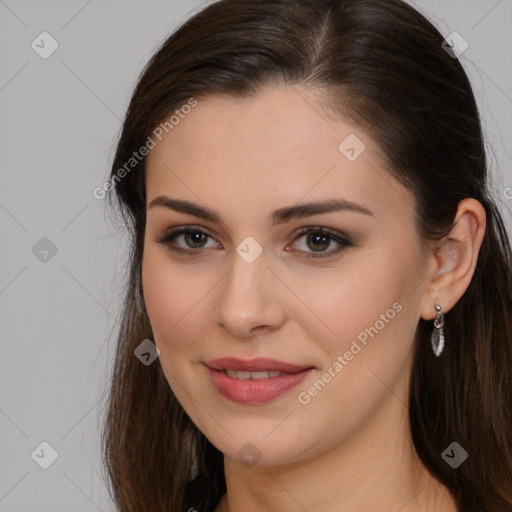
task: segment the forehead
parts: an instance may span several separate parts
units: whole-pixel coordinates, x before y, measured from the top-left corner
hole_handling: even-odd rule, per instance
[[[335,119],[324,111],[314,91],[297,86],[271,87],[244,99],[217,95],[197,99],[197,105],[187,114],[183,114],[178,123],[158,140],[148,156],[146,177],[148,202],[157,195],[166,193],[205,202],[228,211],[231,204],[244,204],[244,213],[261,216],[263,208],[269,211],[281,205],[336,197],[366,205],[373,205],[370,209],[403,216],[403,209],[413,206],[408,192],[384,170],[384,165],[377,144],[361,128],[342,119]]]

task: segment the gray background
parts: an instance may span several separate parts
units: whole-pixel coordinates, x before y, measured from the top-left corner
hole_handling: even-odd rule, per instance
[[[126,239],[108,219],[105,202],[94,197],[91,191],[105,183],[122,119],[139,72],[162,40],[180,23],[207,3],[203,1],[44,1],[0,0],[0,45],[3,59],[0,69],[1,154],[0,209],[1,240],[0,265],[0,312],[1,340],[0,379],[0,512],[41,511],[114,511],[103,480],[99,446],[102,405],[118,327],[118,315],[122,289]],[[512,0],[422,0],[414,3],[446,36],[456,30],[470,43],[461,60],[473,83],[483,118],[492,168],[492,186],[510,230],[512,219],[512,158],[507,146],[512,139]],[[60,47],[44,60],[30,46],[43,30],[49,32]],[[49,450],[37,448],[45,440],[59,453],[53,465],[43,470],[35,461],[49,460]],[[41,238],[48,238],[58,252],[42,252],[50,244]]]

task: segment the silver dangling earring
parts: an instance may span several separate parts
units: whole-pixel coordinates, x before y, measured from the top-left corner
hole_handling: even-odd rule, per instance
[[[438,356],[442,353],[444,346],[444,334],[443,330],[444,322],[444,316],[439,305],[435,304],[434,306],[436,310],[436,317],[434,321],[434,328],[431,337],[431,342],[433,351],[436,356]]]

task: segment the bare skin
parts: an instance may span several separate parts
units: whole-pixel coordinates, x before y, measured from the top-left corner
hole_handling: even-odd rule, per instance
[[[198,99],[198,105],[150,151],[147,168],[147,216],[142,273],[144,296],[164,372],[171,388],[194,423],[224,455],[227,492],[215,512],[361,512],[371,510],[382,512],[458,511],[448,490],[429,475],[414,451],[408,423],[407,398],[415,329],[419,319],[434,320],[436,301],[447,313],[464,293],[470,283],[485,230],[485,211],[475,199],[461,201],[450,241],[438,248],[422,246],[414,222],[414,197],[384,170],[382,157],[370,136],[353,124],[327,116],[314,91],[296,86],[273,87],[244,100],[220,96]],[[241,358],[270,357],[291,363],[312,365],[316,369],[296,388],[268,402],[254,405],[234,402],[221,395],[213,385],[204,361],[227,355]],[[270,226],[269,215],[281,207],[338,198],[361,205],[372,214],[349,210],[320,213]],[[223,223],[207,220],[162,206],[149,207],[154,198],[164,195],[189,201],[217,212]],[[324,245],[297,232],[307,226],[344,234],[352,244],[343,246],[331,237]],[[352,162],[337,147],[352,133],[365,143],[366,149]],[[263,250],[250,264],[235,249],[250,235]],[[166,246],[156,240],[180,226],[191,226],[192,236],[179,235]],[[239,456],[250,442],[260,454],[250,466]],[[316,394],[307,392],[330,369],[331,380]],[[367,332],[367,341],[354,356],[345,355]],[[332,369],[339,355],[347,362],[339,372]]]

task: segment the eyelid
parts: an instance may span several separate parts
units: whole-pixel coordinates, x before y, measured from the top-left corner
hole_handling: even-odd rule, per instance
[[[337,230],[316,225],[303,226],[296,231],[293,235],[292,244],[302,237],[310,233],[318,233],[326,235],[339,246],[337,249],[319,253],[297,250],[299,251],[287,251],[292,252],[304,253],[305,258],[315,259],[332,257],[341,251],[353,245],[350,237],[344,233]],[[207,229],[199,226],[191,225],[185,225],[174,228],[170,228],[163,236],[156,237],[154,241],[167,246],[170,250],[183,253],[191,256],[200,255],[202,249],[212,249],[210,248],[184,248],[171,243],[179,236],[192,232],[203,234],[213,239],[219,244],[214,235]]]
[[[185,225],[174,228],[170,228],[161,236],[156,237],[154,241],[168,247],[171,250],[192,255],[194,253],[199,253],[199,249],[185,248],[172,244],[177,237],[191,232],[204,234],[214,240],[219,244],[214,235],[208,230],[199,226],[189,225]]]
[[[333,241],[338,244],[338,248],[329,251],[317,253],[313,252],[297,251],[305,253],[305,258],[316,259],[334,257],[347,248],[354,245],[352,242],[350,237],[343,232],[329,228],[316,225],[306,226],[299,229],[298,233],[294,235],[293,243],[294,243],[305,235],[312,233],[318,233],[326,235]]]

